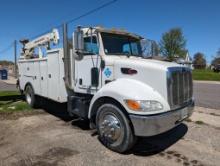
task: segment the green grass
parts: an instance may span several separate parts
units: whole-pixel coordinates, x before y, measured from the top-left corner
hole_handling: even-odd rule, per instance
[[[195,121],[196,124],[201,125],[205,124],[203,121],[199,120],[200,121]]]
[[[188,122],[192,122],[193,121],[189,118],[184,121]]]
[[[0,91],[0,97],[9,96],[19,95],[21,94],[17,91]]]
[[[196,69],[192,71],[193,79],[196,80],[201,80],[216,81],[220,81],[220,73],[216,73],[211,70],[207,69],[202,69],[198,70],[200,69]]]
[[[31,108],[26,102],[22,100],[22,96],[18,93],[20,92],[14,91],[0,91],[0,113],[3,112],[11,112],[26,111],[30,111],[31,109]]]

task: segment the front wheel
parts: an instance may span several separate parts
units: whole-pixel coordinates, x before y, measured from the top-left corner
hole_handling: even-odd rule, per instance
[[[99,134],[100,141],[108,148],[112,150],[117,152],[122,153],[128,150],[133,147],[134,144],[136,139],[133,133],[128,119],[120,109],[116,106],[112,104],[103,104],[98,110],[96,118],[96,122],[97,130]]]

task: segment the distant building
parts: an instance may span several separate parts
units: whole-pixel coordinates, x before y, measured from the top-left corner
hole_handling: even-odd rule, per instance
[[[191,69],[193,69],[193,64],[192,59],[189,54],[188,51],[185,57],[186,58],[177,58],[176,61],[177,63],[188,67]]]
[[[0,64],[0,69],[6,69],[9,75],[14,75],[14,65],[10,64],[11,65],[4,65]]]
[[[185,66],[186,64],[189,68],[193,69],[193,63],[192,59],[189,54],[188,51],[185,58]]]

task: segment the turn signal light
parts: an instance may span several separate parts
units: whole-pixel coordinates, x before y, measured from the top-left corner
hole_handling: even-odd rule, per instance
[[[127,105],[131,110],[138,111],[141,109],[141,106],[139,102],[134,100],[126,100]]]

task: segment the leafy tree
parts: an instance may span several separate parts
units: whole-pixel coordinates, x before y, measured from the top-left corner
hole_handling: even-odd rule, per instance
[[[220,47],[217,52],[217,55],[215,56],[220,57]]]
[[[220,64],[220,47],[218,51],[217,51],[216,55],[212,61],[212,63],[210,63],[214,66],[218,64]]]
[[[151,50],[151,54],[154,56],[159,56],[160,50],[158,45],[155,41],[153,42],[152,43]]]
[[[214,66],[218,64],[220,64],[220,57],[215,57],[212,61],[211,65],[212,64]]]
[[[193,61],[193,65],[195,69],[205,69],[206,67],[206,62],[205,55],[202,53],[199,52],[195,54],[194,57]]]
[[[157,56],[158,56],[160,51],[159,48],[158,44],[156,43],[157,42],[149,39],[143,39],[141,42],[141,43],[143,54],[144,57]]]
[[[180,57],[185,58],[185,56],[187,52],[186,47],[185,49],[186,44],[186,40],[183,34],[181,29],[179,28],[174,28],[170,30],[162,35],[162,38],[160,42],[160,50],[163,55],[167,57],[168,60],[172,61],[176,58],[174,57]]]
[[[0,65],[6,66],[11,65],[15,64],[11,61],[4,60],[0,60]]]

